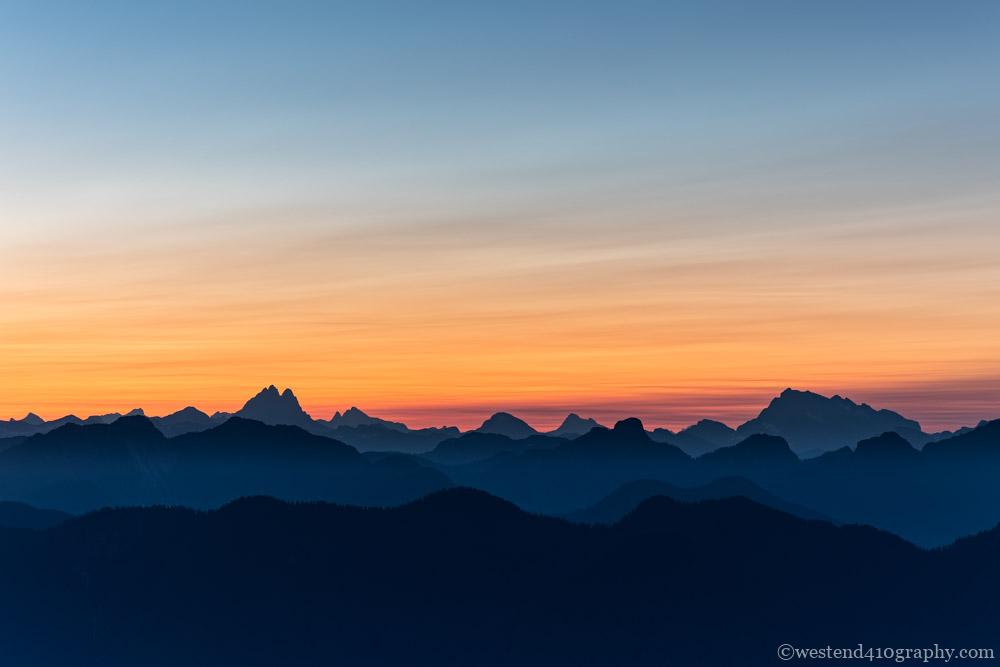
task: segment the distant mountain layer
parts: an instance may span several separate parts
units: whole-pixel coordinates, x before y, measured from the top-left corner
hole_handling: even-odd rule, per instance
[[[546,434],[553,437],[574,438],[587,433],[594,428],[602,427],[602,425],[592,418],[583,418],[574,413],[570,413],[563,421],[559,427]]]
[[[452,484],[446,475],[428,466],[400,466],[390,461],[368,462],[353,446],[291,426],[273,426],[235,416],[212,428],[167,439],[146,417],[124,417],[109,424],[82,426],[68,424],[48,433],[28,437],[0,452],[0,498],[76,512],[112,505],[180,504],[197,507],[213,507],[244,495],[269,494],[291,499],[327,500],[372,505],[392,505]]]
[[[966,433],[972,428],[935,434],[923,434],[918,423],[887,410],[878,410],[838,396],[826,397],[815,393],[788,389],[775,399],[755,418],[734,429],[718,421],[704,419],[677,432],[662,428],[655,429],[649,434],[654,441],[673,445],[693,458],[722,447],[730,446],[751,435],[768,434],[784,437],[800,456],[813,456],[889,432],[896,432],[919,449],[926,443]],[[328,420],[315,419],[304,410],[290,388],[282,391],[270,384],[246,402],[235,415],[271,425],[293,425],[313,433],[335,437],[365,451],[427,452],[445,440],[457,437],[460,432],[454,427],[410,429],[406,424],[374,417],[355,407],[336,413]],[[80,419],[73,414],[48,423],[33,412],[21,419],[0,422],[0,439],[45,433],[68,423],[83,424],[108,423],[124,415],[113,413]],[[153,424],[168,437],[204,430],[218,425],[230,417],[229,413],[205,414],[192,406],[163,417],[152,417]],[[497,412],[473,432],[523,439],[539,433],[527,422],[507,412]],[[558,428],[544,435],[570,439],[580,437],[602,424],[571,412]],[[136,409],[125,416],[143,415],[142,410]]]
[[[538,433],[535,429],[522,420],[506,412],[498,412],[487,419],[476,431],[483,434],[500,435],[515,439],[527,438]]]
[[[554,448],[567,441],[563,439],[548,436],[536,435],[520,438],[513,438],[500,434],[475,431],[442,442],[436,446],[434,450],[426,454],[426,458],[436,463],[448,465],[460,465],[489,459],[498,455],[518,453],[533,450]]]
[[[787,389],[755,418],[741,425],[736,432],[743,437],[759,433],[779,436],[787,440],[793,449],[803,454],[815,454],[853,444],[863,439],[876,436],[886,432],[896,432],[913,444],[922,445],[930,439],[921,429],[919,423],[888,410],[877,410],[865,404],[857,404],[849,399],[836,396],[829,398],[814,393]]]
[[[167,665],[190,664],[290,665],[651,665],[772,665],[779,645],[924,647],[930,637],[944,647],[991,647],[998,623],[1000,536],[995,530],[930,553],[877,530],[805,521],[740,498],[683,504],[660,496],[649,498],[614,526],[587,526],[527,514],[505,501],[472,490],[449,490],[392,510],[285,503],[266,498],[247,498],[207,514],[176,508],[104,510],[42,531],[0,531],[0,635],[6,663],[18,665]]]

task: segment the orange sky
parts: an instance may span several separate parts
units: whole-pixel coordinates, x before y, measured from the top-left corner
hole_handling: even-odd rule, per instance
[[[1000,241],[989,202],[970,201],[943,210],[854,212],[808,225],[761,223],[743,230],[697,221],[696,211],[662,209],[640,212],[631,223],[589,224],[587,218],[524,219],[501,224],[423,223],[354,219],[333,209],[275,211],[258,216],[233,214],[186,225],[105,225],[24,239],[9,235],[0,276],[0,412],[17,417],[31,409],[47,417],[143,407],[152,415],[193,404],[205,410],[233,410],[266,383],[293,387],[306,408],[320,417],[352,405],[417,424],[475,425],[494,409],[518,410],[538,426],[552,426],[570,408],[608,420],[631,414],[675,428],[703,415],[735,422],[749,417],[786,385],[842,394],[898,409],[936,429],[999,414],[1000,265],[994,256]]]

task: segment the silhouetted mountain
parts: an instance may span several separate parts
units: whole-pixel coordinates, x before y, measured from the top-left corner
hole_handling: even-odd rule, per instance
[[[682,502],[694,502],[706,500],[743,497],[768,507],[808,520],[830,520],[823,515],[814,511],[783,500],[767,492],[748,480],[737,477],[719,478],[699,487],[678,487],[666,482],[651,480],[639,480],[625,484],[594,505],[565,515],[568,520],[584,523],[613,523],[619,521],[644,501],[655,496],[663,496]]]
[[[22,419],[18,422],[27,426],[39,426],[44,424],[45,422],[41,417],[33,413],[29,413]],[[10,422],[14,422],[13,418]]]
[[[9,438],[33,435],[45,429],[46,422],[37,415],[30,413],[21,419],[9,419],[5,421],[0,421],[0,438]]]
[[[45,433],[0,439],[0,498],[76,512],[107,505],[169,503],[211,508],[240,495],[266,494],[295,499],[314,499],[384,505],[456,483],[480,488],[508,499],[530,511],[561,515],[594,504],[629,482],[648,478],[683,488],[704,486],[721,477],[741,475],[771,495],[845,523],[865,523],[892,531],[920,545],[935,546],[992,526],[1000,517],[1000,422],[989,422],[915,450],[897,430],[884,431],[821,456],[799,462],[780,437],[751,437],[693,460],[675,445],[680,437],[723,437],[729,432],[721,423],[703,422],[672,436],[668,443],[656,442],[638,420],[622,420],[612,429],[597,427],[570,441],[537,435],[521,438],[478,432],[460,438],[456,429],[394,429],[378,423],[333,429],[328,422],[309,420],[291,392],[268,388],[245,408],[274,418],[301,420],[302,427],[272,428],[237,417],[228,429],[214,430],[231,416],[219,413],[210,417],[192,407],[162,418],[123,417],[117,412],[81,420],[73,416],[42,424],[34,417],[0,423],[47,429],[60,420],[63,425]],[[771,415],[781,417],[789,405],[798,405],[801,423],[813,429],[839,411],[866,423],[895,418],[845,400],[785,391]],[[361,457],[356,450],[428,453],[425,460],[408,457]],[[206,439],[196,447],[187,447],[184,437],[200,434]],[[499,427],[511,422],[498,416]]]
[[[516,439],[500,434],[472,431],[455,438],[443,441],[432,451],[426,454],[426,458],[436,463],[448,465],[459,465],[491,458],[499,454],[524,452],[533,449],[551,449],[565,443],[565,439],[541,435],[535,435]]]
[[[514,439],[525,438],[538,434],[536,430],[522,420],[506,412],[497,412],[489,418],[475,431],[479,433],[502,435]]]
[[[739,442],[741,438],[734,429],[721,422],[705,419],[676,433],[664,428],[657,428],[650,435],[653,440],[671,444],[679,448],[690,456],[696,457],[713,450],[733,445]]]
[[[170,485],[177,502],[198,507],[211,507],[243,495],[268,494],[288,499],[329,500],[369,505],[389,505],[407,501],[431,491],[451,486],[450,480],[442,473],[428,466],[400,465],[399,460],[387,459],[374,463],[369,462],[352,447],[327,437],[315,435],[293,426],[272,426],[234,416],[223,424],[207,431],[180,436],[170,442],[177,453],[177,463],[171,472]]]
[[[738,444],[709,452],[699,457],[698,462],[705,466],[710,466],[716,470],[723,470],[730,474],[740,474],[753,470],[773,472],[784,467],[797,465],[800,461],[782,437],[759,434],[749,437]]]
[[[734,444],[738,441],[739,437],[735,430],[723,423],[715,420],[704,419],[680,431],[679,436],[690,436],[720,446],[726,446]]]
[[[1000,541],[996,530],[936,552],[926,552],[878,530],[798,519],[740,498],[684,504],[662,497],[650,498],[615,526],[587,526],[526,514],[510,504],[474,491],[454,489],[393,510],[363,509],[312,503],[291,505],[264,498],[246,498],[211,513],[169,508],[104,510],[43,531],[5,531],[0,542],[0,641],[6,662],[18,665],[415,665],[772,665],[779,645],[925,647],[930,636],[943,647],[990,647],[999,622],[997,563]]]
[[[400,431],[405,431],[409,430],[405,424],[398,422],[389,421],[369,416],[357,407],[351,407],[343,413],[337,411],[328,422],[331,427],[335,429],[342,427],[379,426],[388,429]]]
[[[122,417],[122,413],[115,412],[106,414],[92,416],[82,419],[74,415],[69,415],[47,422],[34,413],[29,413],[25,418],[18,420],[12,419],[5,421],[0,421],[0,438],[27,436],[50,432],[62,426],[69,424],[83,425],[108,424]],[[134,409],[123,416],[140,416],[144,414],[141,409]]]
[[[187,407],[183,409],[163,417],[150,417],[151,422],[167,437],[172,437],[186,433],[203,431],[225,420],[215,420],[205,413],[193,407]]]
[[[952,437],[927,444],[922,451],[925,457],[936,462],[1000,462],[1000,420],[983,422],[976,428]]]
[[[68,520],[72,515],[55,510],[39,509],[24,503],[0,501],[0,528],[33,529],[46,529]]]
[[[897,465],[912,463],[917,460],[919,453],[910,443],[897,433],[889,432],[876,437],[863,440],[858,443],[855,450],[855,456],[857,460]]]
[[[637,459],[648,459],[686,461],[690,458],[677,448],[671,445],[653,441],[645,430],[641,421],[636,418],[628,418],[617,422],[612,430],[602,427],[593,429],[586,434],[575,439],[560,448],[560,453],[574,457],[590,458],[595,457],[624,461],[631,461]]]
[[[85,425],[67,424],[47,433],[32,436],[21,443],[0,453],[0,492],[6,499],[23,501],[36,505],[76,511],[96,507],[113,502],[148,503],[165,501],[163,479],[172,457],[165,438],[146,417],[120,417],[111,423]]]
[[[836,396],[829,398],[812,392],[787,389],[756,417],[736,429],[740,436],[745,437],[760,433],[783,437],[796,452],[807,455],[814,455],[888,432],[896,432],[912,443],[922,446],[929,437],[921,431],[919,423],[888,410],[876,410],[866,404],[857,404],[849,399]]]
[[[596,420],[589,418],[585,419],[574,413],[569,413],[558,428],[545,434],[553,437],[572,438],[585,434],[595,427],[603,427]]]
[[[428,466],[403,467],[387,462],[369,463],[353,448],[330,438],[315,435],[293,426],[272,426],[234,416],[217,427],[168,439],[145,417],[124,417],[109,424],[82,426],[69,424],[49,433],[32,436],[0,453],[0,497],[75,512],[111,505],[167,503],[209,508],[243,495],[266,493],[291,499],[328,500],[376,505],[395,504],[452,485],[446,475]]]
[[[333,439],[312,434],[300,428],[286,425],[271,425],[238,416],[234,416],[224,423],[207,431],[185,434],[174,439],[170,442],[182,460],[220,461],[224,466],[236,466],[252,460],[270,464],[281,462],[296,462],[304,460],[314,463],[325,461],[347,462],[360,464],[363,460],[357,450]]]
[[[595,502],[626,482],[646,478],[660,478],[664,475],[677,475],[683,478],[689,471],[691,459],[676,447],[651,440],[638,419],[626,419],[617,423],[613,429],[598,427],[584,435],[551,447],[528,446],[521,452],[507,452],[473,465],[448,470],[448,474],[456,483],[480,488],[513,501],[531,511],[555,514],[564,514]]]
[[[264,423],[270,425],[292,425],[308,429],[313,426],[313,420],[301,407],[293,392],[287,388],[280,393],[274,385],[270,385],[262,390],[255,396],[248,400],[242,409],[236,412],[235,416]]]
[[[417,429],[401,429],[388,427],[378,423],[357,426],[343,426],[330,430],[330,436],[354,447],[360,451],[393,451],[409,453],[425,453],[430,451],[442,442],[460,435],[459,429],[455,427]]]
[[[983,426],[990,421],[983,419],[974,427],[964,426],[952,431],[943,431],[931,434],[928,434],[928,442],[932,442],[949,438],[959,435],[963,435],[974,430],[976,428]]]

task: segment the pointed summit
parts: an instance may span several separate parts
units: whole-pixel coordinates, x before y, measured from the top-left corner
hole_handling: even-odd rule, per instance
[[[34,426],[40,426],[46,422],[39,416],[33,412],[29,412],[24,418],[20,420],[20,423],[27,425]]]
[[[197,408],[192,406],[188,406],[169,415],[166,416],[169,418],[200,419],[208,420],[210,416]]]
[[[235,413],[236,416],[261,422],[272,425],[294,425],[304,427],[312,425],[312,418],[303,410],[291,389],[286,389],[280,393],[274,385],[269,385],[248,401],[241,410]]]

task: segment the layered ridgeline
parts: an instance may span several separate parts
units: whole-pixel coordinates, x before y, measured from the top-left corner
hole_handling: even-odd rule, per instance
[[[322,499],[348,503],[381,505],[401,503],[452,484],[445,474],[395,455],[372,462],[354,448],[332,438],[311,433],[297,426],[269,425],[234,415],[215,427],[168,438],[146,417],[132,415],[107,424],[80,425],[68,424],[54,430],[24,438],[0,452],[0,493],[4,499],[72,512],[84,511],[106,506],[164,504],[179,504],[195,507],[214,507],[243,495],[268,494],[288,499]]]
[[[857,647],[993,647],[998,622],[1000,534],[995,530],[930,553],[875,529],[800,519],[741,498],[684,504],[654,495],[613,525],[584,525],[528,514],[503,500],[469,489],[453,489],[389,510],[286,503],[266,498],[247,498],[206,513],[177,508],[105,510],[40,531],[0,529],[0,642],[6,663],[17,665],[373,665],[772,665],[779,645]]]
[[[295,426],[314,434],[335,438],[364,451],[389,451],[412,452],[428,451],[441,441],[459,435],[459,430],[454,427],[411,429],[404,424],[369,416],[356,407],[337,413],[329,420],[315,419],[303,410],[291,388],[280,391],[272,385],[263,389],[235,413],[216,412],[211,415],[190,406],[169,415],[150,418],[151,422],[164,436],[170,437],[209,430],[235,417],[257,421],[265,424]],[[117,413],[89,417],[84,419],[71,415],[50,421],[46,421],[32,413],[23,418],[0,421],[0,448],[13,444],[15,438],[47,433],[67,424],[80,425],[109,424],[124,416],[139,416],[144,414],[140,408],[125,414]]]
[[[581,512],[616,494],[615,508],[643,499],[643,488],[682,499],[720,497],[720,488],[802,516],[823,516],[837,522],[864,523],[883,528],[922,545],[938,545],[992,526],[1000,519],[1000,488],[994,483],[1000,468],[1000,422],[988,422],[931,440],[910,419],[843,399],[787,390],[754,420],[735,429],[706,420],[678,433],[646,429],[638,419],[625,419],[608,428],[572,414],[556,431],[541,433],[513,415],[498,412],[476,430],[461,434],[456,428],[418,429],[369,416],[356,407],[320,421],[305,413],[292,391],[265,388],[233,415],[212,415],[190,408],[160,419],[139,413],[63,422],[56,427],[36,417],[17,421],[39,431],[0,440],[0,499],[75,513],[113,505],[178,504],[208,509],[245,495],[265,494],[287,499],[331,501],[388,506],[452,484],[479,488],[512,501],[530,511],[563,516]],[[859,433],[866,436],[808,459],[801,454],[803,441],[828,446]]]
[[[771,401],[757,417],[735,428],[714,420],[705,419],[677,432],[658,427],[649,433],[654,440],[675,445],[692,456],[735,444],[748,436],[760,433],[781,436],[799,456],[813,456],[888,432],[896,432],[917,447],[970,429],[964,428],[955,433],[924,433],[917,422],[889,410],[877,409],[838,396],[826,397],[810,392],[787,389]],[[234,414],[218,412],[210,415],[191,406],[165,416],[150,417],[155,427],[168,437],[210,429],[235,416],[268,424],[297,426],[312,433],[333,437],[364,451],[395,451],[415,453],[430,451],[439,443],[459,435],[459,429],[451,427],[412,429],[403,423],[374,417],[355,407],[334,414],[329,420],[315,419],[304,410],[290,388],[280,391],[273,384],[263,389]],[[524,420],[506,412],[496,412],[472,432],[522,439],[537,435],[573,439],[603,425],[594,420],[570,413],[558,428],[546,433],[539,432]],[[140,408],[126,413],[116,413],[80,418],[72,414],[48,422],[32,412],[23,418],[0,421],[0,440],[48,432],[67,424],[86,425],[110,423],[124,416],[144,415]]]

